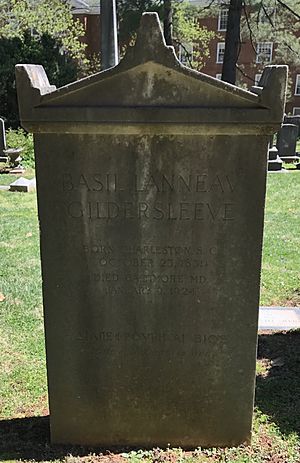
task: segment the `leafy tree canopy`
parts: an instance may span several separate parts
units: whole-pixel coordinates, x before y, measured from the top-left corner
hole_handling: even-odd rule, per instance
[[[0,0],[0,9],[1,13],[0,22],[0,38],[10,39],[17,38],[24,42],[26,34],[30,31],[34,34],[37,39],[46,35],[56,40],[60,45],[62,51],[67,52],[71,57],[84,62],[85,60],[84,53],[85,45],[79,41],[79,37],[84,35],[84,31],[83,27],[79,21],[74,21],[71,11],[70,3],[65,0]]]
[[[276,48],[273,57],[273,62],[278,63],[289,63],[296,66],[300,65],[300,42],[299,38],[300,26],[300,0],[245,0],[245,5],[242,24],[242,36],[251,40],[255,49],[257,42],[273,42]]]
[[[69,2],[62,0],[0,0],[0,89],[0,115],[6,119],[8,125],[17,126],[19,122],[17,99],[15,84],[15,64],[22,63],[39,64],[43,65],[49,77],[50,82],[58,86],[64,85],[76,79],[79,73],[84,72],[89,63],[84,54],[85,45],[79,41],[79,37],[83,35],[84,31],[80,21],[74,21]]]

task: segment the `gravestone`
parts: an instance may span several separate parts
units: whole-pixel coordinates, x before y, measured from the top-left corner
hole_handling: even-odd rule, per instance
[[[36,179],[34,178],[30,179],[26,179],[26,178],[21,177],[16,180],[10,184],[9,189],[9,191],[16,192],[32,192],[36,191]]]
[[[297,126],[298,128],[298,138],[300,135],[300,115],[296,116],[297,115],[291,116],[284,115],[284,124],[292,124]]]
[[[278,150],[275,146],[271,146],[273,147],[269,148],[268,155],[268,171],[281,171],[283,162],[278,155]]]
[[[51,432],[52,442],[112,446],[231,446],[250,441],[254,391],[260,271],[268,143],[271,134],[279,129],[283,114],[287,66],[269,66],[264,71],[265,86],[259,96],[185,67],[177,59],[172,48],[165,45],[157,14],[143,15],[136,42],[118,66],[56,90],[49,82],[42,66],[18,65],[16,70],[19,102],[22,126],[34,133],[40,229]]]
[[[277,134],[277,140],[276,144],[278,151],[279,157],[284,160],[288,162],[296,156],[296,146],[298,134],[298,126],[291,124],[283,124],[281,128]]]

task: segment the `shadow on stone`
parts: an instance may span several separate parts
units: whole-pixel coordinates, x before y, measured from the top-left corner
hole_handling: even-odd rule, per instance
[[[256,384],[256,405],[263,413],[267,414],[278,427],[283,434],[289,434],[292,432],[300,433],[300,384],[299,380],[300,374],[300,329],[294,331],[282,332],[271,334],[263,334],[259,335],[258,348],[258,359],[266,359],[271,361],[271,367],[267,374],[258,376]]]

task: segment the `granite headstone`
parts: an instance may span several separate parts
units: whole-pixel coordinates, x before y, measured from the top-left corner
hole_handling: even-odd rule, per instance
[[[283,124],[278,133],[277,134],[277,140],[276,144],[278,151],[279,156],[281,159],[286,158],[292,158],[296,156],[296,146],[298,134],[298,126],[291,124]]]
[[[297,125],[298,129],[298,138],[300,135],[300,115],[295,115],[291,116],[285,115],[284,118],[284,124],[290,124]]]
[[[201,446],[231,446],[250,441],[254,391],[260,273],[268,144],[271,134],[279,129],[283,115],[287,66],[269,66],[264,71],[265,86],[259,96],[185,67],[177,60],[173,48],[165,45],[157,14],[143,15],[136,42],[118,66],[56,90],[49,82],[42,66],[18,65],[16,71],[21,120],[26,129],[34,132],[40,229],[51,432],[52,442],[112,446],[179,446],[186,448]]]

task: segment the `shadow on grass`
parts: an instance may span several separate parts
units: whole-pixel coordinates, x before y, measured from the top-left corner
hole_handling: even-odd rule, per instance
[[[256,390],[256,406],[276,423],[283,434],[294,432],[300,433],[300,330],[293,332],[269,334],[261,334],[259,338],[258,359],[269,359],[273,365],[266,376],[258,376]],[[51,461],[64,458],[68,455],[77,456],[84,456],[94,452],[108,454],[107,450],[69,446],[50,445],[49,430],[49,417],[32,417],[0,421],[0,460],[19,460]],[[128,452],[131,448],[109,449],[117,452],[124,451]],[[120,456],[116,455],[108,460],[116,462],[120,460]]]
[[[258,348],[258,359],[267,359],[271,361],[271,368],[266,376],[258,376],[256,383],[256,406],[264,413],[268,415],[271,419],[279,428],[282,433],[287,435],[294,431],[300,435],[300,330],[283,333],[281,332],[270,334],[263,334],[259,335]]]
[[[134,448],[111,448],[110,451],[106,449],[77,446],[55,445],[50,445],[49,424],[49,416],[44,416],[40,417],[28,417],[4,420],[0,421],[0,460],[35,460],[36,462],[45,461],[51,461],[61,459],[69,455],[75,457],[86,456],[92,453],[101,454],[110,454],[110,452],[116,452],[114,458],[110,458],[110,462],[117,462],[121,460],[119,453],[134,450]]]

